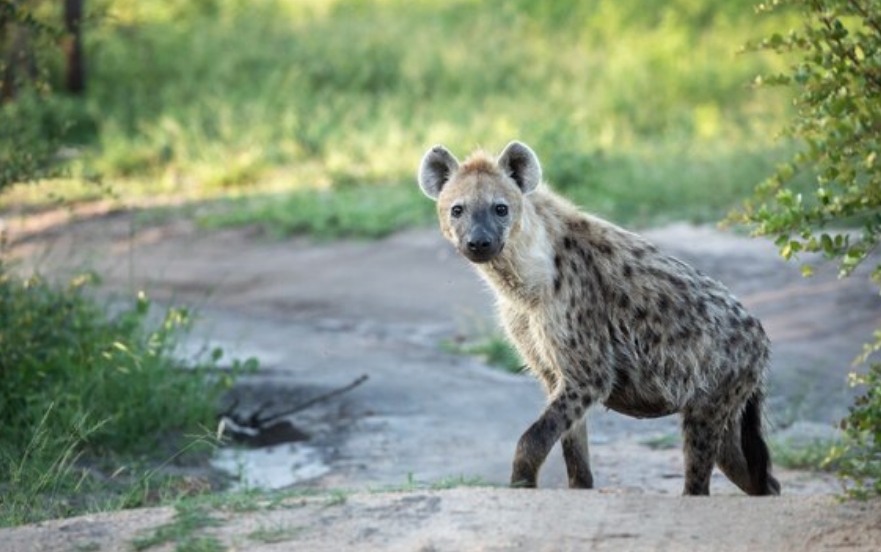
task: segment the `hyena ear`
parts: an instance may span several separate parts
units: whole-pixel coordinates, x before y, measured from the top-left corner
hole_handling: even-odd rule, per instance
[[[443,187],[453,174],[458,168],[459,164],[455,157],[445,148],[441,145],[437,145],[430,149],[423,157],[420,166],[418,176],[419,185],[424,193],[432,199],[436,200]]]
[[[542,170],[536,154],[526,145],[517,141],[512,141],[507,145],[498,158],[498,165],[505,173],[513,179],[524,194],[530,193],[538,186],[542,178]]]

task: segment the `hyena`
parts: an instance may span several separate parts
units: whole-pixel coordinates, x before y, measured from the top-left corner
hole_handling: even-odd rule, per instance
[[[570,488],[592,488],[585,413],[595,403],[640,419],[680,413],[685,459],[684,495],[707,495],[714,464],[743,491],[751,495],[779,494],[780,485],[771,473],[770,453],[763,438],[762,415],[764,380],[768,368],[770,343],[759,321],[749,314],[723,285],[675,258],[664,254],[642,237],[578,209],[543,185],[541,166],[534,152],[523,143],[511,142],[496,159],[478,151],[461,164],[444,146],[433,147],[423,157],[417,178],[424,193],[436,201],[441,230],[446,238],[473,264],[495,292],[502,326],[531,370],[542,382],[548,396],[547,406],[517,442],[510,484],[534,488],[539,470],[554,444],[561,439]]]

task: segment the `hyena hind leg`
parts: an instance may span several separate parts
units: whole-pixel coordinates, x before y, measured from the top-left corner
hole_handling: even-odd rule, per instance
[[[592,489],[594,485],[589,459],[589,452],[586,423],[586,419],[582,417],[579,421],[575,422],[569,430],[563,434],[561,442],[563,454],[567,470],[569,487],[574,488]]]

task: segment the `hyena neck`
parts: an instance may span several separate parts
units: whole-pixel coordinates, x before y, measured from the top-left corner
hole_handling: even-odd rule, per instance
[[[518,229],[510,236],[502,252],[493,261],[478,266],[481,274],[499,296],[512,302],[533,304],[541,299],[552,286],[554,274],[554,245],[553,233],[554,221],[545,220],[539,213],[530,197],[524,203],[523,209]]]

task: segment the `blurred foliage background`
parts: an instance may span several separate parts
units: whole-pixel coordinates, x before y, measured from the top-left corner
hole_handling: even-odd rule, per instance
[[[756,75],[784,69],[786,61],[775,56],[737,53],[746,40],[796,25],[798,14],[784,10],[758,16],[751,0],[674,0],[650,5],[634,0],[557,1],[393,0],[193,0],[88,0],[82,20],[87,84],[84,95],[53,94],[63,88],[62,48],[39,48],[47,86],[33,88],[0,108],[4,127],[28,126],[18,140],[59,143],[66,178],[6,193],[4,204],[41,203],[51,196],[81,199],[102,195],[107,187],[130,205],[164,196],[200,204],[195,216],[206,225],[259,224],[274,233],[310,232],[315,235],[377,235],[430,220],[433,207],[419,196],[413,177],[420,155],[434,143],[444,143],[462,157],[478,146],[495,152],[514,137],[530,143],[542,158],[548,181],[587,209],[625,223],[645,225],[673,219],[716,221],[791,151],[788,142],[774,140],[791,109],[787,90],[756,90],[750,85]],[[32,2],[31,12],[48,26],[61,22],[60,3]],[[18,147],[5,135],[0,156]]]

